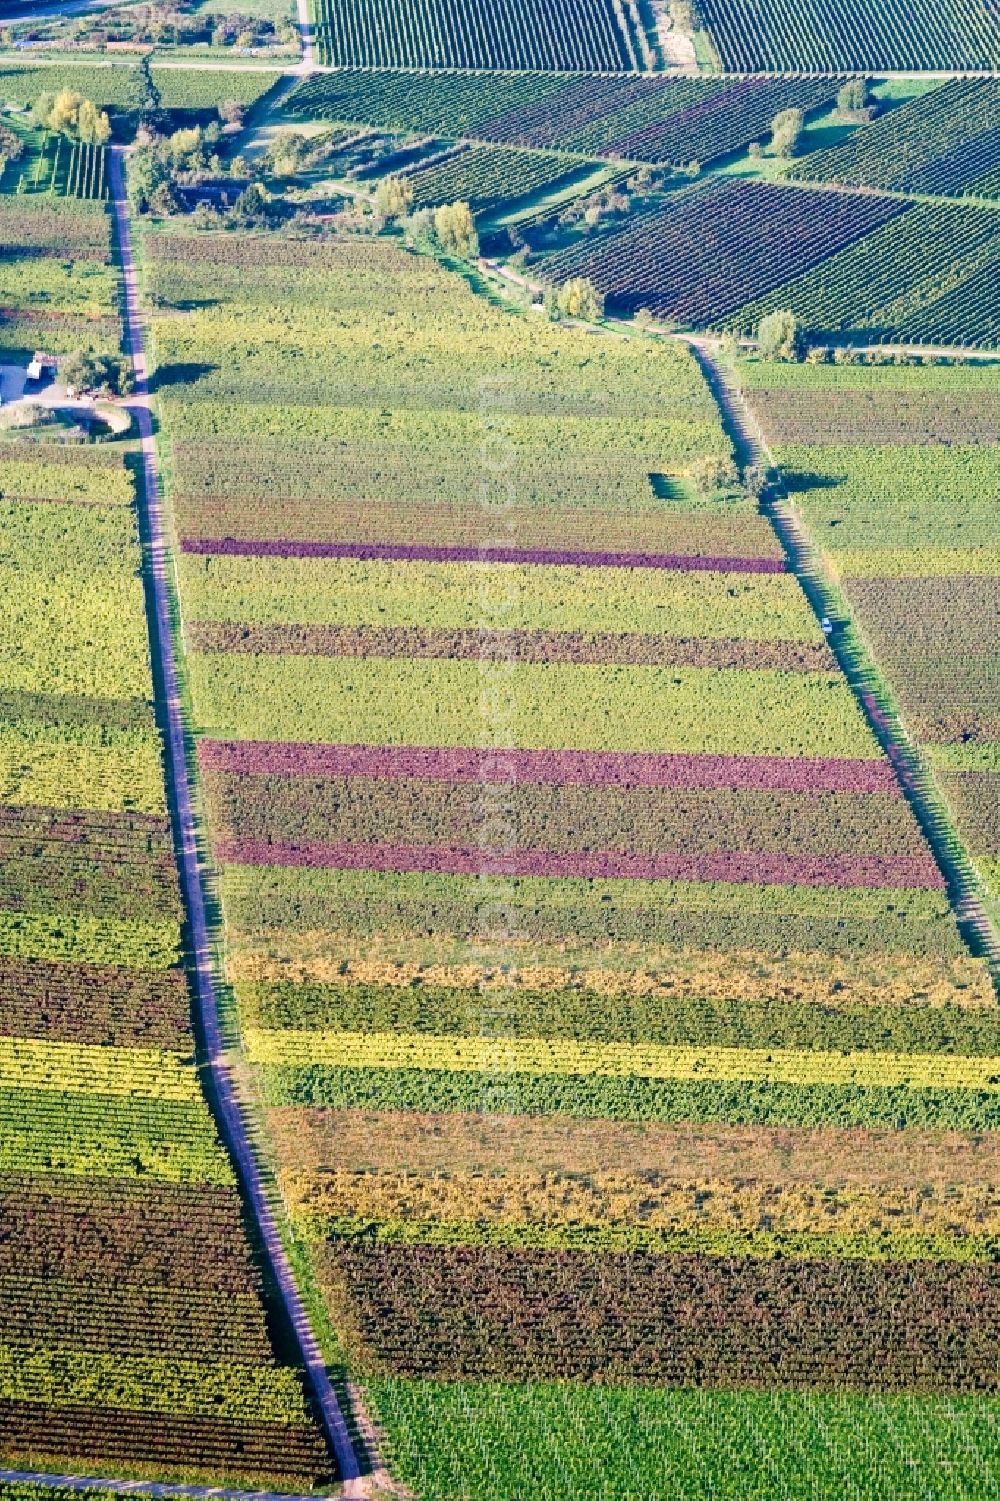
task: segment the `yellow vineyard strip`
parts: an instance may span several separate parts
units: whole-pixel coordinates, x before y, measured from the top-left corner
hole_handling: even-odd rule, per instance
[[[412,963],[397,955],[355,957],[343,948],[331,948],[329,933],[287,934],[279,931],[261,939],[259,949],[249,945],[229,958],[229,975],[234,982],[281,982],[407,987],[417,984],[452,989],[464,988],[589,991],[598,996],[619,996],[735,1000],[780,997],[786,1000],[846,1005],[850,1003],[955,1005],[988,1008],[996,1004],[987,965],[968,954],[945,961],[879,954],[856,962],[819,953],[788,953],[778,957],[757,951],[713,953],[702,950],[665,951],[663,972],[648,970],[649,954],[643,954],[643,968],[586,968],[558,962],[492,970],[481,964]]]
[[[836,1084],[882,1087],[901,1086],[1000,1091],[1000,1058],[857,1052],[847,1054],[792,1050],[698,1048],[622,1043],[607,1044],[541,1039],[499,1039],[411,1033],[387,1034],[292,1030],[282,1031],[251,1028],[244,1035],[249,1058],[257,1064],[326,1065],[353,1068],[418,1069],[458,1072],[504,1072],[537,1075],[566,1075],[675,1080],[756,1081],[797,1085]]]
[[[202,1100],[196,1071],[182,1055],[164,1050],[135,1048],[124,1049],[68,1042],[55,1042],[4,1037],[0,1039],[0,1089],[19,1089],[98,1094],[196,1103]]]

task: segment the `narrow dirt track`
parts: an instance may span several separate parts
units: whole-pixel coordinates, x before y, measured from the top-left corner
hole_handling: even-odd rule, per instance
[[[195,1485],[127,1481],[29,1470],[0,1469],[0,1485],[18,1484],[37,1485],[41,1490],[56,1488],[84,1495],[93,1491],[158,1498],[193,1498],[197,1501],[317,1501],[315,1494],[262,1491],[247,1492],[236,1489],[218,1488]],[[42,1493],[39,1501],[46,1501]]]
[[[978,877],[953,829],[951,816],[920,751],[907,732],[893,703],[883,694],[881,673],[854,621],[848,621],[849,630],[834,630],[829,637],[831,648],[871,728],[887,756],[944,873],[954,909],[974,947],[987,958],[995,977],[1000,976],[1000,938],[986,909]],[[776,461],[745,398],[719,354],[719,341],[708,336],[676,336],[691,347],[729,430],[741,462],[777,470]],[[816,617],[835,619],[836,597],[822,556],[809,535],[797,511],[783,491],[769,504],[768,513]]]
[[[150,579],[154,619],[151,644],[165,719],[167,761],[180,874],[189,926],[199,1018],[219,1123],[234,1162],[272,1272],[348,1496],[364,1497],[367,1493],[347,1425],[297,1287],[264,1186],[261,1172],[247,1137],[243,1115],[226,1055],[210,946],[187,759],[185,733],[170,610],[165,531],[149,394],[148,375],[124,176],[124,147],[112,147],[110,179],[125,293],[125,343],[135,371],[135,396],[127,403],[139,430],[144,480],[141,519]]]

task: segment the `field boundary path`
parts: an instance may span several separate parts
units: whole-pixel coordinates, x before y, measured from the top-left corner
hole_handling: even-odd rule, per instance
[[[310,0],[296,0],[297,10],[297,19],[302,45],[302,59],[294,71],[300,74],[307,75],[316,70],[316,66],[314,50],[315,32],[310,10]]]
[[[127,404],[138,426],[144,483],[140,511],[152,593],[153,613],[151,647],[159,674],[165,718],[168,775],[182,888],[190,931],[192,968],[206,1057],[220,1128],[232,1157],[290,1328],[296,1341],[323,1428],[336,1458],[346,1497],[364,1497],[368,1495],[346,1421],[296,1283],[265,1188],[260,1167],[247,1136],[241,1106],[226,1054],[207,926],[205,895],[197,841],[167,575],[167,548],[148,383],[148,373],[125,186],[123,147],[111,149],[110,180],[124,287],[124,333],[135,376],[135,394]]]
[[[968,941],[990,964],[995,982],[1000,982],[1000,936],[984,901],[980,880],[953,825],[945,800],[920,750],[905,729],[892,693],[851,616],[822,556],[779,480],[770,483],[765,508],[815,614],[830,621],[829,644],[877,739],[891,763],[904,792],[944,874],[953,908]],[[719,356],[717,342],[705,337],[680,336],[692,349],[719,407],[742,465],[763,466],[772,474],[781,472],[729,367]]]
[[[195,1501],[318,1501],[316,1493],[298,1493],[267,1491],[246,1491],[233,1488],[213,1487],[191,1484],[124,1480],[28,1470],[0,1469],[0,1485],[17,1484],[38,1486],[40,1490],[56,1488],[84,1495],[93,1491],[158,1498],[191,1498]]]

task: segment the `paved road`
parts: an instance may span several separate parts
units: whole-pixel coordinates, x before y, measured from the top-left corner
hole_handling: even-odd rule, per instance
[[[139,429],[144,478],[142,513],[150,566],[155,622],[153,648],[166,713],[167,751],[181,878],[190,928],[199,1015],[221,1127],[255,1220],[329,1440],[334,1451],[347,1496],[364,1497],[367,1493],[345,1420],[301,1298],[263,1184],[261,1173],[248,1139],[236,1089],[226,1057],[210,947],[186,753],[185,732],[178,682],[179,678],[171,625],[166,544],[155,440],[153,435],[143,330],[124,179],[124,148],[117,146],[111,149],[110,179],[126,297],[125,340],[135,371],[135,396],[127,403]]]

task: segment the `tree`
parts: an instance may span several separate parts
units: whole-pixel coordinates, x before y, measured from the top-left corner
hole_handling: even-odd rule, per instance
[[[776,310],[763,318],[758,326],[757,339],[760,352],[765,358],[780,361],[796,361],[802,358],[804,339],[798,318],[790,310]]]
[[[232,212],[237,220],[248,225],[261,224],[266,222],[268,207],[271,201],[270,196],[264,187],[259,182],[251,182],[236,198]]]
[[[21,137],[19,136],[7,126],[0,125],[0,176],[1,178],[8,162],[19,160],[24,153],[24,143]]]
[[[556,296],[556,305],[561,315],[588,321],[594,321],[601,316],[603,309],[602,299],[594,285],[588,278],[575,277],[569,279],[559,287]]]
[[[99,379],[98,362],[97,357],[89,351],[77,350],[72,353],[61,362],[60,374],[64,384],[78,388],[88,388],[98,383]]]
[[[695,460],[691,465],[688,472],[697,493],[704,497],[712,496],[722,491],[734,488],[739,483],[739,475],[735,462],[731,456],[703,455]]]
[[[44,122],[46,128],[54,133],[63,133],[69,136],[75,134],[80,108],[84,101],[82,96],[74,90],[65,87],[56,94],[49,116]]]
[[[413,191],[411,183],[406,179],[396,176],[387,176],[379,182],[376,192],[376,206],[385,221],[391,223],[407,215],[411,208],[413,200]]]
[[[55,95],[50,92],[45,92],[34,101],[31,111],[33,121],[42,128],[47,128],[47,122],[52,112],[55,102]]]
[[[799,108],[790,108],[779,112],[774,118],[771,127],[772,136],[770,150],[773,155],[783,158],[790,158],[794,156],[798,147],[804,124],[804,112]]]
[[[60,362],[60,374],[64,384],[81,389],[91,389],[100,388],[113,394],[126,395],[135,387],[130,363],[126,358],[99,354],[81,349],[74,352]]]
[[[218,115],[223,124],[238,127],[243,125],[246,111],[246,107],[241,101],[234,99],[228,99],[222,101],[218,107]]]
[[[145,140],[140,144],[135,146],[126,159],[126,193],[130,204],[134,212],[142,214],[148,209],[148,199],[157,182],[157,173],[154,153],[151,144]]]
[[[109,117],[106,112],[98,111],[94,104],[72,89],[64,88],[55,95],[44,94],[35,102],[32,112],[34,118],[43,128],[53,133],[59,133],[85,143],[102,145],[109,139],[111,132]]]
[[[412,242],[432,240],[434,232],[434,214],[430,208],[422,208],[411,213],[403,220],[400,226],[405,236]]]
[[[219,211],[210,204],[202,202],[197,205],[190,218],[190,223],[192,228],[199,231],[216,230],[220,228],[222,221]]]
[[[161,108],[161,95],[151,73],[150,58],[147,53],[139,62],[137,70],[137,82],[140,99],[140,111],[142,122],[155,127],[163,124],[164,118]]]
[[[766,493],[769,482],[769,475],[766,467],[758,464],[754,464],[746,467],[743,474],[743,486],[748,498],[759,502]]]
[[[841,115],[850,118],[867,120],[872,118],[873,110],[868,93],[868,80],[864,78],[853,78],[843,84],[837,94],[837,109]]]
[[[99,112],[91,101],[84,99],[79,106],[77,122],[77,137],[84,144],[104,145],[111,136],[111,128],[109,118],[106,112]]]
[[[442,250],[461,259],[470,259],[478,254],[478,237],[470,207],[467,202],[457,202],[450,204],[442,205],[435,210],[434,219],[435,236]]]
[[[148,211],[158,217],[169,217],[180,209],[181,204],[172,181],[169,177],[159,183],[150,194],[148,204]]]
[[[167,140],[161,149],[165,151],[175,168],[179,170],[195,170],[204,164],[205,157],[203,132],[200,125],[176,130]]]

